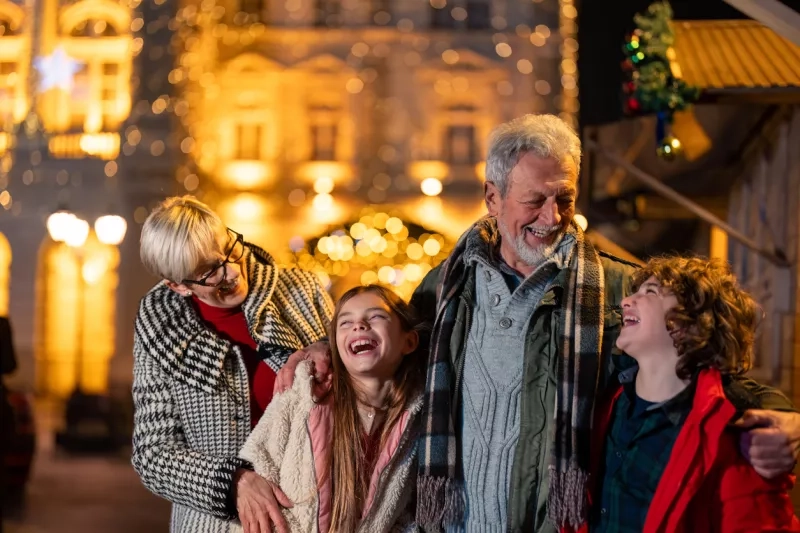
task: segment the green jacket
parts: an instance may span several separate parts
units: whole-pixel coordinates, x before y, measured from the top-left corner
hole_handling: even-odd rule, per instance
[[[508,509],[509,532],[555,533],[556,529],[546,518],[546,505],[548,490],[548,458],[551,441],[549,437],[555,406],[555,384],[557,353],[560,335],[560,301],[568,272],[563,269],[556,278],[551,289],[542,297],[531,318],[526,335],[526,349],[520,411],[520,430],[510,482]],[[605,279],[605,314],[601,368],[603,368],[598,389],[599,395],[619,371],[633,364],[633,360],[621,353],[615,345],[621,328],[621,300],[630,290],[631,277],[637,266],[606,253],[599,252]],[[460,423],[461,385],[465,342],[470,329],[475,279],[473,265],[468,271],[467,280],[461,290],[459,307],[450,344],[450,356],[453,370],[456,374],[454,393],[454,418],[458,430]],[[441,269],[437,266],[424,278],[412,297],[412,303],[425,322],[432,324],[436,313],[436,290]],[[762,409],[793,410],[790,401],[777,390],[762,386],[749,379],[741,379],[741,383],[760,400]]]

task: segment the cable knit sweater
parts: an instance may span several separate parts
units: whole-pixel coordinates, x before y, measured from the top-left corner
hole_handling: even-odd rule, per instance
[[[331,444],[333,399],[331,394],[319,404],[313,401],[308,362],[298,366],[292,389],[275,397],[242,449],[240,457],[253,465],[256,472],[279,485],[295,506],[283,511],[292,533],[327,533],[330,528],[331,498],[331,483],[326,467],[326,453]],[[421,396],[410,405],[391,432],[383,449],[379,451],[375,468],[372,475],[365,507],[357,533],[406,532],[418,531],[414,525],[413,491],[416,485],[416,449],[417,417],[422,403]]]

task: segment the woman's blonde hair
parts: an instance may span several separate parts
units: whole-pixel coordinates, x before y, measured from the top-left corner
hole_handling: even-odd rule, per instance
[[[345,303],[356,296],[365,293],[373,293],[383,300],[400,322],[402,331],[407,332],[420,329],[412,307],[391,290],[377,285],[355,287],[346,292],[337,302],[330,328],[333,375],[332,395],[335,399],[332,447],[329,452],[333,491],[330,533],[337,532],[356,531],[367,496],[371,472],[365,463],[365,452],[360,437],[362,429],[358,411],[358,393],[338,351],[336,340],[338,318]],[[386,416],[380,435],[380,449],[384,447],[391,430],[397,423],[410,402],[423,386],[425,377],[424,351],[418,347],[412,353],[405,355],[394,376],[392,386],[386,398]]]
[[[171,197],[164,200],[147,218],[142,229],[140,245],[140,258],[146,269],[153,274],[176,283],[191,277],[202,264],[222,254],[227,240],[226,226],[218,215],[207,205],[190,195],[179,197]]]

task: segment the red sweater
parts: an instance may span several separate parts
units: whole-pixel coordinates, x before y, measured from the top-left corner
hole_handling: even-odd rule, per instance
[[[195,307],[203,321],[223,338],[239,346],[249,379],[251,416],[251,428],[256,425],[272,398],[276,375],[274,371],[259,357],[257,344],[251,337],[243,310],[240,306],[233,308],[223,308],[211,306],[193,297]]]
[[[794,514],[790,494],[795,477],[786,475],[773,480],[766,480],[759,475],[740,453],[737,434],[726,427],[735,415],[735,408],[725,396],[720,375],[716,370],[705,370],[700,373],[692,409],[682,428],[648,510],[643,533],[687,533],[800,532],[800,523]],[[595,415],[594,438],[592,453],[593,478],[597,477],[603,456],[604,442],[613,411],[614,404],[622,391],[620,386],[611,399],[598,405]],[[590,489],[590,506],[592,495],[599,487]],[[588,529],[584,527],[579,530],[584,533]]]

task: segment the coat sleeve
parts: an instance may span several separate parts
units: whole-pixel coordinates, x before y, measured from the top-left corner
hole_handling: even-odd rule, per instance
[[[734,379],[753,396],[760,405],[760,409],[765,409],[779,411],[797,411],[788,397],[779,390],[766,385],[761,384],[754,380],[743,376],[736,376]]]
[[[800,532],[800,524],[794,514],[790,493],[794,483],[794,476],[785,475],[773,480],[766,480],[757,474],[750,465],[746,464],[742,458],[738,457],[733,465],[729,466],[722,472],[718,495],[710,509],[712,513],[712,524],[719,525],[712,530],[722,533],[767,533]]]
[[[163,369],[143,347],[136,337],[134,343],[133,399],[135,411],[134,422],[132,464],[145,486],[154,493],[168,500],[223,519],[234,518],[228,500],[236,470],[250,467],[245,461],[234,456],[228,457],[213,456],[193,450],[187,443],[178,411],[173,399],[170,381]]]

